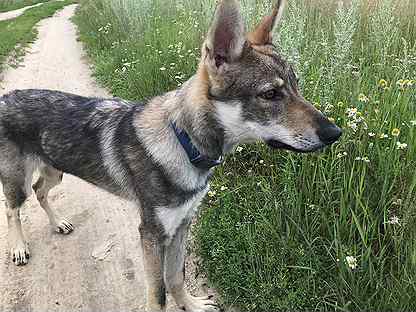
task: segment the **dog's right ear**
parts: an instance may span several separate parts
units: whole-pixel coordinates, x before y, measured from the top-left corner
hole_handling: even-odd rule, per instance
[[[214,18],[206,40],[202,51],[210,67],[216,71],[221,68],[225,63],[231,63],[236,60],[241,56],[245,40],[245,35],[244,24],[240,9],[239,3],[235,0],[221,0],[217,6]]]

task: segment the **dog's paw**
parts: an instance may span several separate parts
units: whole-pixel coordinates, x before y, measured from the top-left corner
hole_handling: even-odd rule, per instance
[[[211,301],[211,296],[196,297],[189,295],[187,295],[185,299],[184,304],[181,308],[185,311],[192,312],[216,312],[220,311],[220,310],[216,303],[212,300]]]
[[[11,248],[10,253],[13,262],[18,266],[27,264],[30,256],[29,247],[28,249],[28,244],[24,242],[20,242],[15,245],[15,246]]]
[[[55,228],[55,231],[62,234],[67,234],[71,233],[74,229],[74,227],[69,221],[65,219],[61,219],[58,223]]]

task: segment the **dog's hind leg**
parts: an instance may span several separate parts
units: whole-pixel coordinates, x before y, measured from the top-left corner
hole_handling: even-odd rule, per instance
[[[24,180],[21,184],[16,181],[10,182],[8,181],[3,184],[3,190],[6,200],[6,212],[8,224],[8,236],[12,261],[17,265],[23,265],[27,264],[30,255],[27,242],[26,242],[23,234],[20,216],[20,210],[25,204],[27,197],[24,186]]]
[[[186,311],[199,312],[213,312],[218,311],[217,307],[214,301],[211,300],[209,296],[197,297],[192,296],[186,291],[184,283],[185,275],[185,257],[186,249],[185,251],[189,223],[186,222],[180,226],[165,251],[165,263],[164,278],[167,289],[167,291],[171,293],[178,305]]]
[[[30,179],[34,169],[26,164],[30,163],[22,157],[17,147],[9,142],[1,142],[0,149],[0,155],[2,155],[0,162],[0,176],[3,186],[3,190],[5,198],[7,222],[8,222],[8,237],[10,249],[10,255],[13,261],[17,265],[23,265],[27,263],[29,258],[29,250],[23,234],[20,216],[20,210],[25,204],[29,195],[26,187],[27,183],[26,179]]]
[[[48,165],[42,164],[39,171],[40,173],[39,179],[37,181],[33,186],[35,192],[40,205],[44,210],[47,214],[51,225],[54,230],[59,233],[68,234],[73,231],[74,227],[69,221],[64,218],[60,218],[51,208],[49,204],[48,198],[48,194],[51,189],[62,182],[63,173]]]

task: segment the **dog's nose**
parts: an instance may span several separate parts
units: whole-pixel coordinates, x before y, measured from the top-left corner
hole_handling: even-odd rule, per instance
[[[342,133],[342,131],[339,127],[332,123],[328,122],[324,124],[326,125],[321,126],[317,132],[318,135],[320,139],[325,145],[329,145],[334,143],[334,142],[338,140]]]

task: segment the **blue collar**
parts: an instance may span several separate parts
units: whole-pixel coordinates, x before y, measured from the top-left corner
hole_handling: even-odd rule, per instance
[[[198,150],[193,144],[189,136],[183,129],[179,129],[174,122],[171,122],[171,125],[181,145],[187,154],[190,161],[194,166],[198,168],[207,170],[213,167],[220,165],[223,161],[223,157],[221,156],[217,159],[213,159],[201,154]]]

